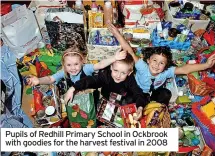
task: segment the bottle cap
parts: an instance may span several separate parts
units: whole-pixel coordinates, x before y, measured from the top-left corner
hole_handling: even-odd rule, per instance
[[[93,2],[91,8],[92,12],[97,12],[98,11],[97,6],[95,2]]]
[[[35,7],[31,7],[30,10],[34,12],[38,9]]]
[[[107,7],[111,7],[111,2],[107,1],[109,2],[105,2],[105,6]]]
[[[76,6],[81,6],[82,4],[81,0],[78,0],[74,3],[76,3]]]
[[[95,2],[93,2],[91,8],[97,8],[97,6]]]

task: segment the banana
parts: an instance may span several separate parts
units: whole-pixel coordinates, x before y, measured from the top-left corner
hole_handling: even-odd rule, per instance
[[[136,125],[137,121],[138,120],[133,120],[133,125]]]
[[[161,122],[162,121],[164,116],[165,111],[163,111],[159,114],[159,118]]]
[[[158,108],[156,108],[152,110],[147,116],[147,117],[146,123],[147,127],[153,117],[156,110],[157,112],[158,110]]]
[[[128,117],[129,117],[129,120],[132,126],[134,123],[133,117],[130,113]]]
[[[143,109],[146,110],[152,108],[156,108],[164,106],[163,105],[159,103],[155,102],[151,102]]]
[[[154,102],[150,102],[144,109],[143,113],[144,115],[148,115],[150,112],[156,108],[158,109],[163,107],[164,105],[161,104],[153,101]]]
[[[150,109],[144,110],[143,115],[148,115],[153,110],[157,108],[150,108]],[[158,108],[158,107],[157,107]]]

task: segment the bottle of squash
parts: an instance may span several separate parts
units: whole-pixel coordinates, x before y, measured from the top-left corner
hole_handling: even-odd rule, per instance
[[[104,9],[104,24],[106,25],[109,20],[112,24],[113,11],[113,8],[110,1],[106,1],[108,2],[105,2]]]

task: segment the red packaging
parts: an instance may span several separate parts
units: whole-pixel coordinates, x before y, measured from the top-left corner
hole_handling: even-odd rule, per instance
[[[127,118],[129,114],[132,114],[137,112],[137,109],[135,104],[127,104],[129,105],[120,106],[120,111],[122,118]]]
[[[147,116],[145,116],[141,119],[140,120],[141,128],[147,128],[146,122],[147,118]]]
[[[51,70],[47,69],[44,69],[39,61],[35,61],[37,62],[35,64],[38,77],[43,77],[47,76],[51,74]]]
[[[143,5],[143,4],[147,5],[148,1],[147,0],[145,1],[141,1],[137,0],[139,1],[135,0],[125,0],[125,5]]]
[[[1,16],[2,16],[10,12],[11,10],[11,4],[7,3],[2,3],[1,6]]]
[[[129,115],[130,113],[133,117],[133,113],[136,113],[137,111],[136,105],[134,104],[127,104],[129,105],[120,106],[120,112],[121,116],[123,119],[124,123],[124,127],[130,128],[131,126],[128,121],[129,121]]]
[[[45,108],[42,104],[42,93],[36,89],[33,90],[34,98],[34,105],[36,114],[39,110],[45,110]]]

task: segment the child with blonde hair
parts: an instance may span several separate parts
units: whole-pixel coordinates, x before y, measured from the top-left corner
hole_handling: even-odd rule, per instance
[[[142,111],[145,106],[149,103],[149,98],[148,100],[147,94],[144,94],[137,84],[133,73],[134,61],[131,55],[127,54],[126,58],[121,60],[118,60],[112,63],[109,67],[102,70],[96,75],[94,76],[88,76],[78,81],[71,87],[70,87],[65,95],[65,102],[72,100],[75,93],[75,91],[81,91],[87,89],[96,89],[101,88],[101,94],[104,99],[109,100],[111,93],[115,93],[121,95],[121,103],[119,104],[123,105],[132,103],[136,103],[137,108],[137,116],[135,120],[141,119],[142,115]]]
[[[78,48],[74,47],[68,49],[63,53],[62,58],[62,70],[58,71],[56,74],[39,78],[35,76],[30,75],[30,78],[27,79],[28,85],[33,86],[41,84],[50,84],[57,83],[64,78],[67,80],[67,85],[70,87],[77,81],[87,76],[89,76],[93,74],[93,72],[102,69],[106,67],[112,63],[118,60],[124,59],[127,55],[126,52],[120,50],[116,52],[115,56],[106,59],[99,62],[100,63],[92,64],[83,64],[85,63],[85,59],[83,55]]]

